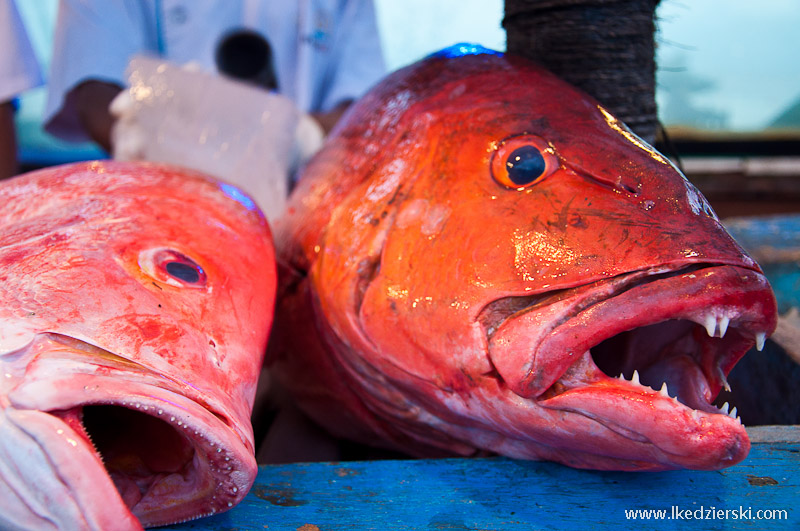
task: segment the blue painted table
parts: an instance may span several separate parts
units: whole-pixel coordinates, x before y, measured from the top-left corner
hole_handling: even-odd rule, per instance
[[[254,486],[240,505],[224,514],[170,527],[175,530],[354,530],[437,529],[452,530],[633,529],[800,529],[800,509],[797,505],[800,486],[800,427],[785,427],[772,430],[757,428],[749,430],[756,441],[747,460],[734,467],[719,472],[675,471],[656,473],[597,472],[577,470],[551,463],[521,461],[499,458],[369,461],[261,466]]]

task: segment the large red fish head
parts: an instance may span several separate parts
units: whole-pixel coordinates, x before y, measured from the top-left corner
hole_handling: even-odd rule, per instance
[[[98,162],[45,169],[4,182],[0,188],[0,378],[0,525],[4,529],[130,529],[174,523],[229,509],[245,495],[256,475],[250,412],[271,318],[276,278],[272,241],[266,221],[250,199],[236,188],[175,167],[128,163]]]
[[[631,470],[677,468],[718,469],[742,460],[750,444],[740,420],[711,404],[738,358],[772,332],[776,323],[776,300],[762,272],[726,232],[704,198],[669,161],[636,136],[595,101],[532,63],[464,46],[427,59],[389,76],[358,104],[306,172],[278,232],[279,261],[287,267],[282,308],[294,310],[297,321],[276,328],[293,330],[294,339],[278,339],[273,358],[307,411],[334,432],[424,455],[441,451],[468,454],[483,450],[520,458],[547,459],[578,467]],[[277,345],[302,342],[302,354]]]

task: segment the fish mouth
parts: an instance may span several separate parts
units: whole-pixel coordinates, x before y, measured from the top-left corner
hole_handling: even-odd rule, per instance
[[[49,333],[40,335],[28,349],[33,357],[20,384],[9,393],[10,405],[17,410],[41,411],[56,419],[58,439],[50,435],[34,437],[44,448],[53,464],[65,459],[80,460],[82,467],[93,470],[93,474],[105,472],[115,487],[124,506],[146,527],[172,524],[224,511],[236,504],[248,491],[256,470],[251,444],[231,427],[226,418],[182,392],[181,385],[136,363],[74,338]],[[86,513],[107,511],[110,492],[73,492]],[[23,426],[24,430],[37,431],[37,427]],[[64,475],[58,468],[55,475]]]
[[[62,421],[95,452],[125,505],[145,527],[179,522],[217,512],[205,507],[199,515],[171,515],[163,518],[157,514],[165,509],[158,504],[164,503],[167,491],[170,499],[166,505],[172,505],[181,500],[192,499],[210,488],[204,477],[203,455],[191,439],[181,432],[173,415],[163,418],[147,413],[148,405],[137,404],[143,411],[112,403],[108,404],[88,404],[64,410],[53,410],[48,412]]]
[[[659,469],[674,468],[717,469],[734,464],[746,456],[750,443],[734,407],[712,405],[721,388],[728,387],[726,376],[744,353],[755,345],[760,350],[766,337],[774,330],[777,314],[774,296],[765,277],[758,271],[727,264],[690,264],[678,268],[658,267],[629,273],[587,285],[529,297],[508,297],[495,301],[483,309],[479,319],[488,336],[490,358],[499,377],[513,392],[553,411],[576,413],[628,440],[631,447],[648,446],[640,450],[599,448],[596,452],[627,461],[639,468]]]

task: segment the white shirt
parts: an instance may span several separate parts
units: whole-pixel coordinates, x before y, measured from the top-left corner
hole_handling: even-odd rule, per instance
[[[50,132],[68,140],[84,140],[88,138],[80,127],[75,110],[68,97],[69,91],[85,80],[94,79],[126,85],[125,70],[129,60],[134,54],[149,53],[179,64],[194,62],[211,71],[216,70],[214,56],[219,39],[232,30],[244,28],[260,31],[271,44],[280,93],[293,100],[300,110],[308,112],[330,110],[343,101],[358,98],[385,73],[372,0],[61,0],[56,28],[44,127]]]
[[[13,99],[19,94],[42,83],[39,65],[16,7],[13,0],[0,0],[0,103]]]

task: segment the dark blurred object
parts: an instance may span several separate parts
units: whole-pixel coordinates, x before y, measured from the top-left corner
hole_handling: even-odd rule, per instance
[[[761,132],[749,133],[728,133],[695,131],[674,126],[667,128],[670,146],[663,138],[656,138],[655,147],[661,151],[671,155],[673,150],[682,157],[768,157],[797,156],[800,151],[800,133]]]
[[[780,215],[775,216],[730,218],[722,221],[731,234],[761,266],[775,291],[780,316],[777,329],[761,353],[751,349],[733,369],[728,377],[732,392],[722,391],[715,402],[718,406],[727,401],[737,407],[743,423],[747,426],[754,425],[800,425],[800,323],[800,219],[800,215]]]
[[[778,425],[800,425],[800,366],[775,342],[768,340],[762,353],[753,349],[745,355],[728,376],[731,392],[723,390],[714,402],[718,406],[727,401],[730,405],[738,408],[738,413],[745,426]]]
[[[270,90],[278,90],[278,84],[273,62],[273,56],[272,49],[267,39],[256,31],[245,29],[232,31],[221,38],[216,50],[215,61],[220,72],[229,77]]]

